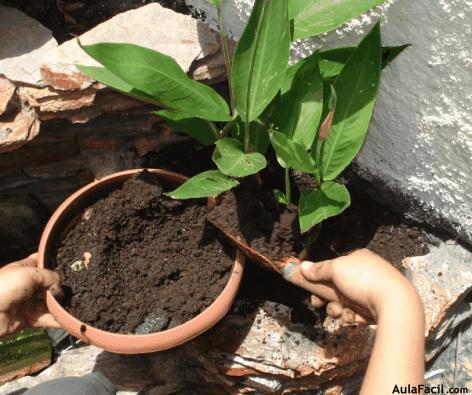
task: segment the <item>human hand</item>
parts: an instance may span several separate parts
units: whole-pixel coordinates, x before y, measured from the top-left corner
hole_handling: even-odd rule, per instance
[[[340,319],[341,323],[368,323],[373,320],[377,321],[384,310],[397,303],[410,300],[418,301],[419,297],[413,285],[396,269],[381,257],[365,248],[335,259],[316,263],[305,261],[300,264],[292,263],[287,265],[283,273],[284,277],[289,281],[313,293],[312,302],[315,307],[321,307],[327,303],[327,312],[330,317]]]
[[[377,327],[374,345],[360,393],[361,395],[376,394],[391,394],[395,385],[417,385],[424,384],[424,340],[425,326],[423,305],[415,288],[401,273],[381,257],[367,250],[363,249],[335,259],[316,263],[311,262],[289,263],[285,268],[283,274],[285,278],[313,293],[312,301],[314,305],[320,307],[328,302],[327,311],[332,318],[339,318],[341,322],[346,324],[359,323],[366,323],[373,318],[377,323]]]
[[[50,270],[37,268],[37,254],[34,254],[22,260],[7,265],[0,269],[0,337],[14,333],[28,326],[35,327],[59,327],[58,323],[48,311],[45,302],[45,294],[47,290],[51,291],[55,296],[61,296],[60,278],[58,274]]]

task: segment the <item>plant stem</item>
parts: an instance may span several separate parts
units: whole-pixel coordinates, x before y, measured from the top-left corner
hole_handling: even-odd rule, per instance
[[[228,83],[229,91],[231,112],[233,115],[235,106],[234,105],[234,98],[232,93],[231,80],[231,76],[232,60],[227,37],[226,33],[224,29],[222,11],[219,2],[216,6],[218,18],[219,30],[224,57]]]
[[[220,133],[223,138],[228,136],[227,135],[229,130],[233,125],[236,121],[236,117],[234,116],[232,120],[226,123],[224,127],[222,128]]]
[[[320,222],[316,227],[313,232],[309,235],[305,245],[303,249],[300,253],[298,257],[299,257],[299,259],[303,260],[307,259],[310,251],[313,245],[315,244],[319,237],[321,232],[322,222]]]
[[[319,140],[317,141],[316,148],[315,159],[316,165],[318,166],[320,173],[321,171],[321,151],[323,143],[323,141]],[[315,173],[315,178],[318,184],[320,185],[321,183],[321,174],[318,172]]]
[[[249,153],[251,148],[250,145],[250,131],[251,123],[246,120],[244,124],[244,149],[246,153]]]
[[[215,122],[210,121],[206,121],[212,130],[217,140],[223,138],[218,129],[214,123]]]
[[[291,204],[292,202],[291,184],[290,179],[290,170],[288,166],[286,169],[285,167],[285,193],[287,200],[287,205]]]

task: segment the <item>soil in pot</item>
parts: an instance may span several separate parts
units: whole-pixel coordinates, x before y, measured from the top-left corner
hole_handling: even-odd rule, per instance
[[[58,246],[56,262],[56,269],[61,275],[66,293],[63,305],[71,314],[92,326],[112,332],[131,333],[147,333],[167,329],[186,322],[200,313],[214,301],[226,285],[233,262],[232,248],[219,240],[215,230],[207,226],[205,218],[207,214],[206,200],[189,201],[176,201],[163,195],[164,187],[154,174],[143,172],[124,183],[122,188],[114,191],[107,197],[98,201],[86,210],[80,219],[67,233]]]

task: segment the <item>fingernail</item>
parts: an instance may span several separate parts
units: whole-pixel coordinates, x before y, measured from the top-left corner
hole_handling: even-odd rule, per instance
[[[282,271],[282,275],[286,281],[292,281],[293,272],[298,265],[297,263],[293,262],[288,262]]]
[[[302,272],[303,271],[310,271],[315,263],[308,261],[303,261],[301,265]]]

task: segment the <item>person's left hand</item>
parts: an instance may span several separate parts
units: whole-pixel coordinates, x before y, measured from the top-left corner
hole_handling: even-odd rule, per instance
[[[58,274],[50,270],[37,268],[37,254],[33,254],[27,258],[7,265],[0,269],[0,337],[17,332],[26,327],[60,327],[52,315],[48,312],[45,301],[46,291],[49,290],[56,296],[62,296],[62,291],[60,285],[60,278]]]

